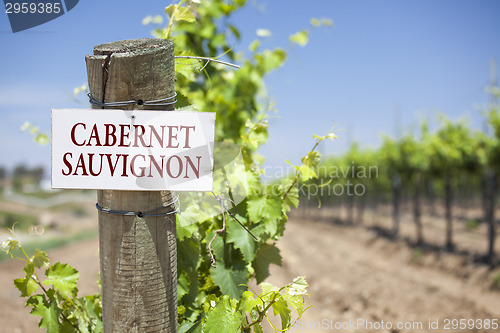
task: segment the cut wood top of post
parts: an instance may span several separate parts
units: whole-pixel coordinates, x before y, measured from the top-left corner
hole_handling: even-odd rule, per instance
[[[128,101],[137,101],[137,105],[125,105],[111,106],[93,105],[93,108],[106,108],[157,110],[173,110],[175,105],[142,105],[147,101],[153,101],[174,98],[175,70],[174,43],[169,40],[143,38],[145,39],[125,40],[102,44],[94,47],[94,54],[85,56],[89,80],[89,88],[92,98],[101,103],[108,103]]]
[[[94,55],[128,54],[131,56],[135,56],[137,55],[155,51],[161,48],[173,48],[174,46],[173,42],[169,40],[144,38],[142,39],[124,40],[101,44],[94,47]]]

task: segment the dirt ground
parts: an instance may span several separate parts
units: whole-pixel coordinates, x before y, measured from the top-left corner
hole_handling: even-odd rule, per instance
[[[313,305],[290,332],[500,332],[500,329],[452,329],[451,321],[448,330],[445,326],[447,319],[475,319],[477,328],[486,319],[500,319],[500,290],[492,288],[493,277],[500,275],[500,270],[493,271],[472,259],[477,251],[482,251],[484,239],[480,230],[471,233],[457,232],[457,244],[471,244],[471,250],[457,253],[412,248],[405,240],[394,241],[381,237],[376,228],[369,226],[377,221],[367,218],[367,226],[332,223],[329,210],[321,210],[320,214],[308,215],[298,212],[292,214],[283,239],[279,243],[283,260],[282,267],[272,266],[269,282],[279,285],[287,284],[296,276],[305,275],[310,285],[310,303]],[[0,332],[11,333],[36,332],[38,319],[29,315],[12,282],[21,272],[21,264],[7,261],[0,263],[0,308]],[[80,272],[80,291],[84,294],[97,292],[96,280],[98,271],[97,238],[49,251],[51,262],[61,261],[73,264]],[[433,232],[432,221],[427,224],[427,238],[441,240],[439,227]],[[405,220],[402,225],[402,235],[411,235],[413,225]],[[398,324],[408,328],[397,329]]]
[[[416,250],[403,241],[392,241],[382,237],[372,228],[342,224],[333,224],[325,218],[329,212],[315,218],[316,222],[311,222],[311,218],[298,213],[292,216],[286,230],[284,238],[279,244],[284,261],[282,267],[273,267],[268,281],[281,286],[299,275],[305,275],[310,285],[310,303],[315,306],[307,311],[292,332],[447,332],[500,332],[500,330],[468,329],[460,330],[446,329],[446,319],[500,319],[500,291],[491,289],[491,280],[500,270],[490,271],[487,266],[475,263],[464,255],[428,250]],[[408,233],[412,226],[405,223],[403,233]],[[404,330],[405,325],[412,328]],[[399,323],[403,329],[397,329]]]

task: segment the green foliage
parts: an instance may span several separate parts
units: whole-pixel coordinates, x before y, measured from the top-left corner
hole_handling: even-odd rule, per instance
[[[277,184],[266,184],[260,179],[265,173],[262,167],[264,159],[257,151],[268,138],[268,113],[273,111],[263,83],[266,75],[284,65],[288,54],[283,47],[260,50],[260,39],[272,35],[269,30],[259,30],[257,39],[249,46],[250,54],[235,51],[233,46],[240,38],[240,32],[229,20],[233,13],[245,5],[246,0],[228,0],[192,1],[183,0],[165,7],[165,13],[169,16],[167,26],[155,29],[153,36],[174,40],[176,56],[190,56],[176,61],[176,89],[179,109],[191,109],[217,112],[214,178],[214,192],[226,200],[231,199],[234,205],[229,215],[214,199],[204,194],[190,193],[182,198],[183,209],[177,218],[179,332],[262,332],[261,324],[270,310],[281,319],[281,331],[292,326],[292,312],[298,319],[302,315],[307,284],[301,276],[291,284],[280,288],[262,283],[262,294],[248,292],[248,283],[253,277],[260,283],[269,276],[269,265],[281,265],[281,257],[275,242],[283,235],[288,211],[299,204],[298,184],[316,180],[320,154],[314,150],[322,140],[336,138],[332,133],[322,136],[314,136],[316,142],[312,150],[304,157],[292,176],[279,180]],[[41,253],[37,251],[36,258],[25,255],[28,264],[25,273],[16,283],[23,296],[30,297],[26,305],[32,307],[32,315],[41,316],[40,326],[51,332],[62,331],[99,332],[102,328],[99,296],[77,297],[78,271],[66,264],[57,263],[45,269],[45,280],[39,280],[34,263],[48,265]],[[224,56],[228,61],[241,63],[241,68],[236,71],[212,61],[192,59],[193,56],[214,59]],[[303,46],[309,42],[310,30],[305,29],[289,37],[291,42]],[[326,19],[311,20],[312,27],[331,26],[331,21]],[[162,17],[150,16],[143,20],[143,24],[162,24]],[[234,216],[258,238],[253,238],[228,215]],[[15,241],[9,241],[5,250],[14,257],[9,247],[21,249]],[[24,126],[38,137],[37,129],[28,124]],[[212,252],[217,264],[212,266],[211,257]],[[43,136],[36,140],[42,144]]]
[[[41,132],[39,128],[36,126],[28,122],[26,122],[19,128],[23,131],[27,131],[34,136],[33,137],[34,142],[40,145],[45,145],[51,142],[48,135]]]
[[[13,229],[9,229],[9,238],[1,244],[1,250],[12,258],[24,262],[23,276],[14,280],[14,285],[20,292],[22,297],[28,297],[25,306],[31,308],[30,314],[41,317],[39,324],[39,328],[45,328],[47,333],[70,332],[102,332],[102,306],[99,294],[82,297],[77,297],[77,290],[78,271],[69,265],[58,263],[51,266],[46,252],[36,249],[30,257],[16,238]],[[39,270],[45,269],[45,279],[40,278]],[[21,255],[17,255],[20,251]]]
[[[473,142],[470,130],[465,122],[461,121],[454,123],[442,116],[442,125],[436,133],[430,137],[430,153],[433,157],[431,160],[431,167],[434,174],[453,172],[457,169],[464,169],[468,167],[472,170],[476,169],[475,147],[473,146]]]
[[[227,215],[223,236],[217,236],[208,248],[216,230],[222,229],[221,211],[216,202],[199,196],[192,196],[183,200],[184,209],[178,216],[178,245],[180,256],[178,267],[179,280],[178,289],[180,331],[192,331],[203,317],[203,329],[212,329],[216,332],[234,331],[249,324],[236,306],[245,300],[246,286],[252,277],[260,283],[269,276],[269,265],[281,265],[281,257],[275,242],[283,235],[288,211],[298,205],[298,183],[304,183],[317,178],[315,170],[319,162],[320,154],[314,150],[322,140],[336,138],[332,133],[323,137],[315,136],[316,144],[295,168],[296,172],[290,178],[282,179],[277,186],[266,184],[259,178],[265,174],[262,168],[263,158],[256,152],[268,137],[268,113],[272,110],[263,84],[265,76],[283,65],[287,57],[285,49],[279,47],[261,50],[260,39],[271,36],[270,30],[261,29],[257,31],[257,37],[248,48],[251,53],[236,52],[232,45],[240,39],[240,31],[230,23],[231,15],[246,4],[244,0],[214,0],[198,2],[182,1],[167,7],[166,12],[170,19],[166,27],[156,29],[153,35],[174,40],[176,56],[194,56],[216,59],[223,56],[230,62],[238,62],[242,67],[236,71],[222,65],[191,59],[176,59],[176,88],[178,96],[178,109],[191,104],[198,111],[217,111],[216,141],[236,146],[241,152],[242,169],[236,170],[230,169],[228,165],[236,163],[225,157],[227,153],[217,154],[214,176],[214,193],[236,200],[237,218],[259,239],[256,240]],[[307,44],[310,30],[303,30],[290,37],[290,41],[303,46]],[[285,316],[287,301],[278,297],[273,303],[277,311]],[[188,253],[200,255],[199,260],[189,260],[182,255],[182,249],[188,249]],[[310,22],[313,27],[331,25],[331,21],[323,19]],[[207,311],[206,305],[209,300],[218,303]],[[212,267],[210,261],[212,250],[217,264]],[[257,333],[260,324],[256,322],[252,327]]]
[[[193,323],[185,321],[179,326],[179,333],[184,332],[203,332],[208,333],[231,332],[262,332],[262,321],[267,320],[269,324],[276,332],[289,330],[301,316],[307,308],[307,304],[305,298],[308,297],[307,290],[308,285],[304,277],[297,277],[289,284],[280,288],[268,283],[261,283],[261,294],[252,290],[243,292],[240,299],[236,300],[227,295],[217,296],[211,295],[206,298],[202,305],[205,316]],[[270,317],[271,308],[274,316],[278,317],[281,323],[280,328],[276,327]]]
[[[289,39],[292,42],[296,43],[301,46],[306,46],[308,42],[309,31],[307,30],[302,30],[290,36]]]
[[[499,290],[500,288],[500,273],[498,273],[494,275],[491,280],[491,288],[494,289]]]
[[[16,224],[18,229],[19,228],[22,230],[27,230],[31,226],[37,224],[37,219],[33,216],[16,213],[7,212],[3,211],[0,211],[0,228],[12,228]]]
[[[479,228],[480,224],[480,220],[476,219],[471,219],[466,222],[466,228],[469,230],[475,230]]]

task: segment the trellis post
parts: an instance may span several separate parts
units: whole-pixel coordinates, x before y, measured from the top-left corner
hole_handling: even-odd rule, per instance
[[[99,211],[98,221],[99,225],[100,260],[103,307],[103,324],[105,333],[118,332],[176,332],[177,324],[177,263],[175,214],[145,217],[140,214],[128,216]],[[137,104],[113,107],[93,105],[94,109],[113,108],[124,109],[173,110],[173,105],[161,106],[142,106],[143,101],[159,100],[174,95],[174,47],[172,41],[153,39],[140,39],[136,40],[119,41],[95,46],[93,55],[86,56],[86,61],[90,94],[95,100],[105,103],[136,100]],[[120,211],[144,212],[164,206],[166,211],[173,211],[171,191],[132,191],[98,190],[98,205],[104,209]]]

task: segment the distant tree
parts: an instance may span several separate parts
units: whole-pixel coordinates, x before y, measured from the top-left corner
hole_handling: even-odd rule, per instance
[[[392,205],[393,227],[392,233],[395,238],[399,235],[400,221],[401,188],[402,159],[401,151],[398,142],[389,137],[385,137],[384,141],[379,153],[382,167],[383,167],[383,174],[390,179],[392,198]]]
[[[483,138],[482,143],[486,148],[485,151],[487,155],[485,175],[483,183],[483,199],[485,202],[483,207],[485,211],[485,216],[488,226],[488,249],[486,259],[489,264],[493,266],[495,259],[495,250],[496,230],[495,211],[498,192],[498,176],[500,172],[500,106],[497,104],[493,104],[489,114],[489,122],[493,130],[493,138]]]
[[[7,169],[4,167],[0,167],[0,180],[5,180],[7,177]]]
[[[30,168],[23,164],[18,164],[14,169],[12,173],[12,186],[15,191],[23,191],[24,185],[30,185],[36,187],[38,187],[40,184],[45,172],[43,167]]]
[[[454,248],[453,235],[453,218],[452,209],[454,189],[454,180],[462,173],[466,170],[471,160],[475,158],[475,154],[472,135],[470,129],[464,121],[459,121],[455,123],[442,116],[442,125],[434,135],[429,137],[430,160],[431,170],[433,174],[444,180],[445,210],[446,225],[445,242],[445,248],[450,249]]]

